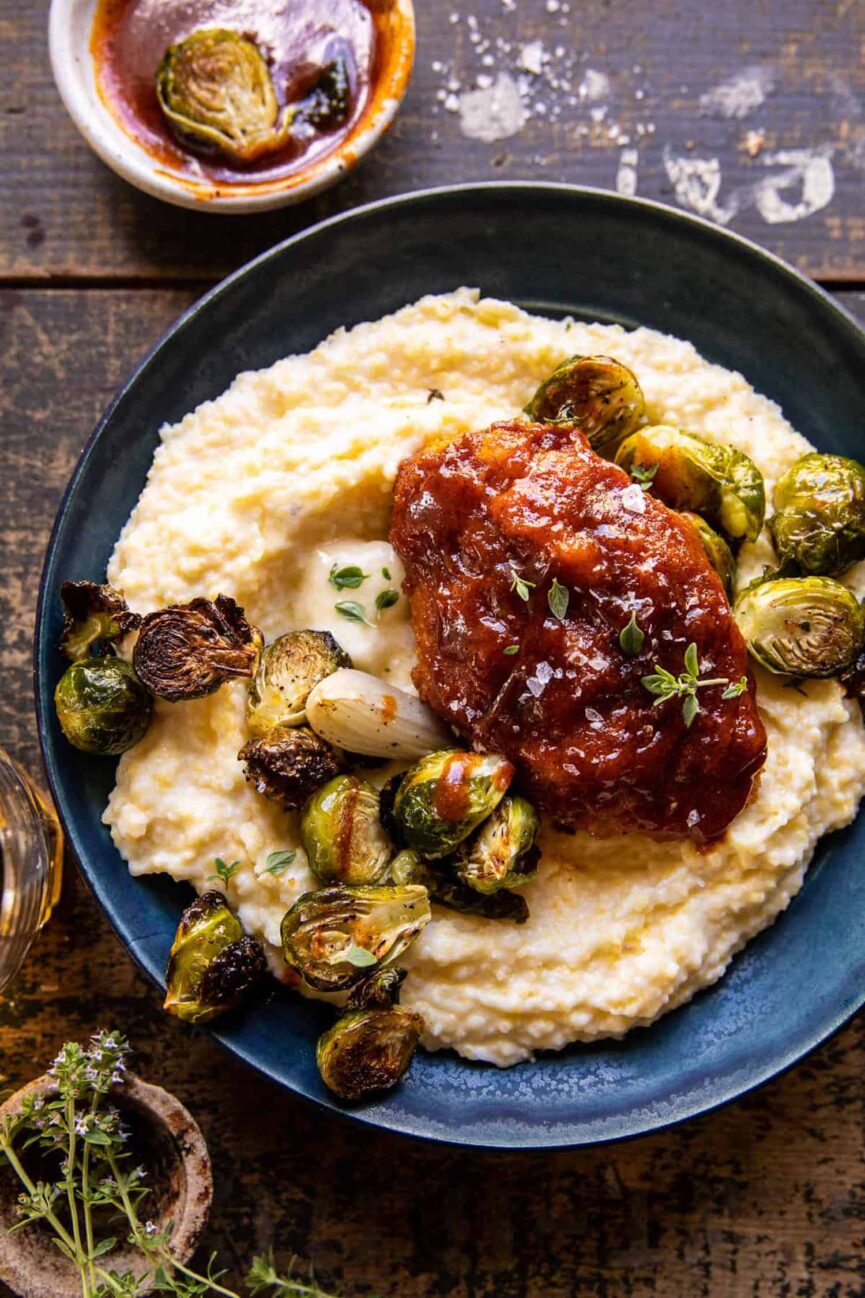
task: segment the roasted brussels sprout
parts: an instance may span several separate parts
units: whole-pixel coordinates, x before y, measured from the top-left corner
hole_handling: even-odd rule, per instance
[[[682,514],[693,525],[703,545],[707,558],[721,580],[728,599],[732,600],[735,580],[736,562],[731,550],[724,538],[699,515],[684,510]]]
[[[234,30],[205,27],[168,48],[156,72],[156,91],[159,105],[179,143],[202,154],[220,153],[236,163],[248,163],[282,146],[288,138],[292,113],[280,110],[267,62],[254,42]]]
[[[609,357],[577,355],[563,362],[538,389],[524,411],[534,422],[576,422],[598,454],[611,459],[621,442],[645,421],[645,401],[638,379],[627,366]]]
[[[352,775],[343,775],[332,779],[311,796],[304,806],[300,823],[301,837],[312,871],[322,883],[342,883],[352,885],[368,885],[381,881],[394,851],[379,819],[379,793],[372,785]]]
[[[730,447],[709,443],[696,436],[666,425],[659,425],[640,429],[622,443],[615,456],[615,463],[629,471],[654,469],[651,491],[674,509],[691,511],[704,517],[731,541],[756,540],[762,527],[765,509],[765,490],[762,475],[748,456]]]
[[[506,792],[514,775],[514,768],[505,758],[494,754],[480,754],[448,748],[423,757],[406,772],[396,794],[391,813],[399,829],[399,840],[431,861],[449,855],[496,807]]]
[[[418,885],[367,887],[337,885],[302,895],[284,916],[281,928],[283,951],[287,963],[301,974],[307,983],[316,989],[331,992],[349,989],[379,967],[396,960],[431,919],[428,895],[425,888]]]
[[[199,1024],[207,1022],[236,1007],[265,971],[264,953],[259,943],[244,934],[239,921],[230,909],[222,893],[211,891],[197,898],[184,910],[170,951],[166,975],[167,993],[164,1005],[166,1011],[186,1022]]]
[[[311,689],[338,669],[351,667],[351,660],[329,632],[312,630],[291,631],[263,648],[257,669],[250,685],[247,715],[248,730],[254,735],[264,734],[274,725],[300,725],[306,720],[306,703]]]
[[[298,809],[323,784],[338,775],[343,768],[342,760],[331,747],[306,726],[276,725],[260,738],[250,740],[241,749],[237,757],[245,764],[246,777],[259,793],[289,810]]]
[[[782,568],[810,575],[837,575],[865,556],[865,467],[848,457],[815,453],[806,454],[780,478],[775,488],[773,499],[776,512],[768,524]]]
[[[736,601],[734,615],[752,656],[771,672],[801,677],[832,677],[853,663],[862,648],[865,637],[865,618],[856,597],[844,586],[832,578],[811,576],[803,578],[785,578],[762,581],[747,588]]]
[[[390,864],[388,877],[395,884],[417,883],[426,887],[431,899],[445,908],[490,919],[525,923],[529,916],[529,908],[523,896],[503,888],[493,893],[481,893],[445,873],[443,868],[436,869],[424,863],[416,852],[406,849],[398,854]]]
[[[60,593],[64,609],[64,616],[60,644],[61,652],[74,661],[86,656],[94,644],[103,649],[140,625],[140,616],[129,609],[123,596],[109,585],[99,585],[86,581],[66,581],[61,584]]]
[[[344,1100],[355,1101],[393,1088],[408,1070],[424,1026],[422,1016],[417,1012],[395,1005],[385,1009],[376,1008],[351,1010],[341,1016],[331,1028],[322,1035],[317,1044],[316,1058],[321,1077],[330,1090]]]
[[[141,740],[149,727],[152,713],[152,700],[131,666],[123,660],[113,657],[88,657],[72,664],[66,670],[57,685],[54,697],[58,721],[67,740],[75,747],[85,752],[98,755],[120,755]]]
[[[314,85],[294,110],[292,124],[307,124],[321,132],[333,130],[347,120],[351,104],[351,95],[349,70],[346,58],[341,53],[324,65]]]
[[[503,799],[491,814],[472,835],[459,846],[450,864],[457,877],[465,884],[479,893],[492,894],[503,888],[519,887],[535,876],[540,852],[533,844],[539,827],[538,815],[525,798],[508,796]]]
[[[407,975],[407,969],[389,964],[381,968],[353,988],[349,994],[346,1003],[346,1009],[385,1008],[398,1003],[402,985]]]
[[[230,597],[219,595],[215,602],[199,597],[186,604],[176,604],[143,617],[133,655],[133,664],[139,677],[153,695],[170,702],[200,698],[213,692],[229,679],[252,676],[256,668],[261,646],[261,634],[247,622],[240,606]]]

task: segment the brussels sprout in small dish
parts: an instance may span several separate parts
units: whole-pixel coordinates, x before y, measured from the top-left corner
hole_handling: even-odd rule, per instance
[[[520,887],[535,876],[540,853],[534,845],[540,821],[532,805],[525,798],[506,796],[475,832],[459,846],[450,864],[458,879],[479,893],[492,894],[504,888]]]
[[[652,471],[651,491],[670,507],[699,514],[716,527],[732,542],[755,541],[761,530],[765,511],[765,489],[762,476],[750,458],[728,446],[709,443],[696,436],[670,426],[658,425],[641,429],[626,439],[616,453],[615,462],[630,473]]]
[[[302,895],[282,919],[281,936],[285,960],[315,989],[330,992],[348,990],[376,969],[396,960],[432,918],[426,888],[417,885],[364,887],[336,885]]]
[[[261,646],[261,634],[247,622],[242,609],[232,598],[220,595],[215,602],[199,597],[186,604],[176,604],[144,616],[133,654],[133,664],[140,679],[154,696],[171,702],[200,698],[212,693],[228,680],[252,676],[256,669]]]
[[[321,132],[331,131],[344,124],[349,115],[351,104],[351,90],[348,63],[343,55],[338,55],[323,66],[312,88],[294,108],[292,120],[293,124],[307,124]]]
[[[329,1090],[346,1101],[356,1101],[392,1089],[403,1077],[410,1065],[424,1027],[422,1015],[414,1011],[395,1005],[385,1009],[375,1008],[348,1010],[319,1040],[316,1051],[317,1064],[322,1078]]]
[[[379,818],[379,793],[372,785],[352,775],[342,775],[328,781],[311,796],[304,806],[300,823],[301,838],[312,870],[322,884],[339,883],[354,885],[369,885],[381,881],[394,851]]]
[[[448,856],[496,807],[508,789],[515,769],[505,758],[495,754],[480,754],[454,749],[447,749],[422,757],[404,776],[398,788],[391,813],[399,830],[399,840],[431,861]]]
[[[803,578],[783,578],[763,581],[747,588],[736,601],[734,615],[751,655],[771,672],[802,677],[833,677],[855,661],[865,641],[865,619],[857,599],[846,587],[832,578],[812,576]]]
[[[728,600],[732,600],[735,580],[736,562],[732,552],[725,539],[698,514],[683,511],[681,515],[693,525],[703,545],[707,558],[721,580]]]
[[[73,661],[85,657],[94,645],[103,650],[129,632],[137,628],[141,621],[140,616],[129,609],[123,596],[109,585],[100,585],[87,581],[65,581],[61,584],[60,593],[64,609],[64,616],[60,642],[60,650]]]
[[[164,1006],[167,1012],[186,1022],[197,1024],[205,1023],[237,1007],[265,971],[265,958],[260,944],[243,933],[242,927],[221,893],[213,891],[196,898],[184,911],[171,949],[166,973],[167,991]]]
[[[803,455],[777,482],[773,498],[775,513],[768,524],[782,568],[809,575],[836,576],[865,557],[865,467],[849,457],[816,453]]]
[[[69,665],[55,688],[54,700],[58,720],[65,737],[74,747],[93,755],[118,755],[128,750],[143,738],[150,724],[152,712],[152,699],[131,666],[123,660],[113,657],[87,657]]]
[[[645,421],[645,401],[638,379],[627,366],[609,357],[576,355],[561,363],[548,379],[542,383],[525,409],[529,419],[538,422],[575,423],[585,434],[593,448],[604,457],[612,458],[619,444]]]
[[[183,146],[204,154],[218,153],[235,162],[246,164],[282,146],[288,139],[292,114],[280,110],[267,62],[255,42],[238,32],[217,27],[197,30],[167,49],[156,72],[156,91],[159,105],[173,133]]]
[[[247,724],[252,735],[262,735],[275,725],[300,725],[306,721],[306,706],[308,697],[313,688],[338,669],[351,667],[351,659],[328,631],[302,630],[284,634],[263,649],[257,669],[250,685],[247,713]]]
[[[244,763],[246,777],[259,793],[288,810],[298,809],[322,785],[337,776],[343,768],[342,760],[327,743],[306,726],[276,725],[259,738],[248,741],[240,750],[237,758]]]
[[[391,882],[399,885],[413,883],[425,886],[432,901],[448,909],[488,919],[524,923],[529,917],[529,909],[524,897],[505,888],[491,893],[478,892],[445,872],[448,863],[440,863],[441,868],[434,868],[423,862],[418,854],[410,849],[405,849],[392,860],[387,874]]]

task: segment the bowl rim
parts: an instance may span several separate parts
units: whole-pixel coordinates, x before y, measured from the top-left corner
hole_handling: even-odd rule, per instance
[[[375,200],[316,222],[267,249],[219,281],[176,319],[160,336],[112,398],[85,443],[62,496],[46,548],[38,592],[32,665],[39,743],[49,785],[69,846],[87,883],[129,956],[149,979],[160,986],[139,945],[129,947],[121,934],[118,920],[102,904],[88,868],[79,852],[75,827],[67,822],[59,800],[60,784],[48,743],[47,711],[40,687],[39,654],[48,597],[48,579],[58,538],[78,483],[105,426],[129,390],[137,383],[159,351],[180,330],[254,268],[280,256],[283,251],[330,228],[350,223],[353,219],[433,200],[476,195],[550,192],[648,212],[723,243],[729,243],[770,266],[839,318],[865,350],[865,328],[836,298],[782,258],[745,237],[702,218],[657,201],[587,186],[529,180],[468,182],[426,188]],[[259,1060],[245,1046],[221,1030],[208,1029],[223,1048],[280,1087],[311,1102],[331,1116],[346,1118],[370,1128],[456,1148],[468,1147],[505,1152],[565,1149],[610,1145],[673,1128],[733,1103],[781,1076],[838,1033],[865,1007],[865,984],[853,1002],[840,1006],[806,1037],[750,1073],[746,1081],[727,1076],[709,1098],[696,1098],[673,1116],[637,1118],[626,1131],[566,1137],[538,1128],[518,1139],[449,1132],[435,1127],[422,1131],[392,1114],[385,1122],[365,1107],[345,1108],[326,1096],[287,1085],[268,1062]]]
[[[416,26],[413,0],[393,0],[393,8],[402,23],[403,48],[390,70],[389,80],[377,93],[356,126],[340,144],[296,178],[290,174],[273,180],[249,183],[194,181],[169,170],[121,128],[95,89],[94,67],[89,37],[96,0],[51,0],[48,19],[49,56],[55,84],[68,115],[93,152],[120,177],[150,196],[182,208],[231,215],[268,211],[306,201],[336,183],[362,159],[388,130],[407,92],[416,49]],[[83,51],[75,34],[77,18],[86,10],[88,25],[87,45]]]

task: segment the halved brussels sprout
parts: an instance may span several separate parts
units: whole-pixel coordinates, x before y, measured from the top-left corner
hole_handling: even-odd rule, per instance
[[[504,888],[520,887],[536,875],[540,853],[534,844],[540,821],[532,805],[525,798],[508,796],[502,799],[498,806],[469,839],[462,843],[450,863],[457,877],[465,884],[479,893],[492,894]]]
[[[736,568],[736,561],[729,546],[722,536],[699,515],[684,510],[682,514],[694,527],[702,543],[709,562],[720,578],[729,601],[733,596]]]
[[[347,60],[341,53],[325,64],[312,88],[294,110],[293,123],[307,123],[319,131],[330,131],[343,124],[348,118],[351,102],[350,78]]]
[[[454,749],[447,749],[423,757],[406,772],[398,788],[391,813],[399,830],[399,840],[431,860],[449,855],[496,807],[508,789],[514,774],[514,767],[504,757],[494,754],[480,754]]]
[[[611,459],[621,442],[645,421],[645,399],[637,378],[627,366],[610,357],[577,355],[561,363],[538,389],[524,411],[532,421],[574,423],[584,432],[593,448],[601,455]]]
[[[696,513],[704,517],[732,541],[756,540],[762,527],[765,510],[765,490],[762,475],[749,457],[730,447],[709,443],[696,436],[670,426],[658,425],[639,430],[622,443],[615,456],[615,463],[629,472],[654,469],[651,491],[672,508]]]
[[[428,894],[424,887],[415,885],[402,886],[356,887],[337,885],[302,895],[284,916],[281,928],[283,952],[287,963],[301,974],[309,985],[319,990],[331,992],[349,989],[380,967],[395,960],[418,935],[431,919]]]
[[[298,809],[323,784],[338,775],[343,768],[342,760],[330,746],[306,726],[276,725],[261,737],[247,742],[238,753],[238,759],[245,763],[245,776],[259,793],[289,810]]]
[[[401,987],[407,975],[407,969],[389,964],[378,970],[353,988],[347,998],[346,1009],[385,1008],[398,1003]]]
[[[81,751],[97,755],[118,755],[128,750],[143,738],[150,724],[152,712],[152,699],[131,666],[123,660],[113,657],[90,657],[71,664],[66,670],[57,685],[54,697],[58,721],[67,740]]]
[[[139,677],[153,695],[170,702],[200,698],[213,692],[231,678],[251,677],[255,672],[261,647],[261,633],[248,623],[241,607],[231,598],[219,594],[215,602],[199,597],[186,604],[176,604],[143,617],[133,653],[133,664]]]
[[[85,657],[95,643],[103,649],[140,625],[141,617],[129,609],[123,595],[108,585],[100,585],[86,581],[63,581],[59,592],[65,609],[60,644],[61,651],[73,661]]]
[[[302,630],[286,633],[264,648],[254,677],[251,681],[247,709],[247,724],[252,735],[262,735],[275,725],[300,725],[306,720],[306,701],[312,689],[339,668],[351,668],[351,659],[328,631]]]
[[[379,792],[372,785],[352,775],[342,775],[330,780],[313,794],[304,806],[300,823],[301,837],[312,871],[323,884],[342,883],[352,885],[368,885],[382,880],[394,851],[379,819]]]
[[[504,888],[492,893],[481,893],[422,861],[419,855],[411,849],[405,849],[396,856],[390,864],[388,876],[394,884],[416,883],[426,887],[431,899],[445,908],[489,919],[525,923],[529,917],[529,909],[524,897]]]
[[[395,1005],[385,1009],[377,1008],[349,1010],[318,1040],[316,1052],[317,1064],[322,1078],[329,1089],[344,1100],[354,1101],[392,1089],[408,1070],[425,1024],[420,1013]]]
[[[249,163],[285,144],[291,126],[291,112],[280,110],[267,62],[254,42],[236,31],[218,28],[200,29],[168,48],[156,72],[156,91],[159,105],[179,143],[201,153],[219,153],[238,163]]]
[[[169,956],[166,974],[167,990],[164,1006],[167,1012],[186,1022],[198,1024],[208,1022],[238,1005],[265,971],[265,958],[260,944],[244,934],[239,921],[230,909],[221,893],[213,891],[196,898],[183,912]]]
[[[751,655],[769,671],[801,677],[832,677],[856,660],[865,639],[865,618],[856,598],[845,586],[831,578],[813,576],[802,578],[785,578],[762,581],[747,588],[736,601],[733,614]]]
[[[775,513],[768,524],[782,567],[792,566],[802,574],[834,576],[865,557],[865,467],[849,457],[815,453],[806,454],[779,479],[774,492]]]

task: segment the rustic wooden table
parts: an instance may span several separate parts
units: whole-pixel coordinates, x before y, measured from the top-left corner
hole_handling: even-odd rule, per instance
[[[0,0],[0,271],[3,384],[0,394],[0,741],[35,770],[38,762],[29,677],[33,615],[42,554],[57,501],[84,440],[113,391],[165,327],[211,283],[261,249],[327,214],[379,196],[467,178],[528,178],[587,183],[677,203],[753,237],[817,278],[865,321],[865,5],[862,0],[720,0],[470,0],[418,0],[419,47],[413,82],[398,123],[373,157],[338,189],[307,206],[258,218],[218,218],[169,209],[135,192],[103,167],[75,134],[54,90],[45,51],[46,4]],[[393,1298],[564,1298],[565,1294],[854,1298],[865,1286],[865,1019],[852,1024],[808,1060],[749,1099],[679,1129],[611,1148],[546,1155],[493,1155],[417,1144],[327,1118],[232,1062],[208,1038],[165,1020],[154,988],[137,972],[70,862],[59,912],[36,945],[0,1015],[0,1070],[17,1083],[41,1069],[63,1040],[115,1023],[133,1039],[139,1071],[174,1090],[198,1115],[213,1153],[217,1194],[209,1236],[239,1281],[245,1259],[264,1245],[313,1262],[322,1280],[347,1297],[373,1293]]]

